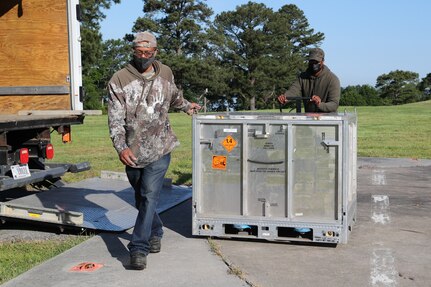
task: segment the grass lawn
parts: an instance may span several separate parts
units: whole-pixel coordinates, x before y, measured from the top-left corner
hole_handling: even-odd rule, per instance
[[[387,157],[402,158],[425,159],[431,159],[431,101],[422,102],[398,106],[378,107],[361,107],[357,108],[358,118],[358,156],[369,157]]]
[[[0,284],[4,283],[13,278],[39,264],[67,250],[89,238],[86,236],[79,236],[77,237],[70,237],[69,239],[57,240],[32,241],[28,242],[24,241],[20,241],[11,243],[0,243]]]

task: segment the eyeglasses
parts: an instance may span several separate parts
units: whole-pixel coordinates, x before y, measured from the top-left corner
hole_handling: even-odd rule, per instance
[[[155,54],[157,50],[156,49],[154,50],[146,51],[138,50],[134,50],[134,54],[137,56],[143,57],[142,56],[148,57],[152,57]]]
[[[308,60],[308,63],[312,64],[316,64],[320,63],[320,61],[314,60]]]

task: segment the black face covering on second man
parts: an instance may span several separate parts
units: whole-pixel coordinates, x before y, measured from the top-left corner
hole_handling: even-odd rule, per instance
[[[313,74],[314,74],[318,73],[321,69],[321,64],[319,63],[309,63],[308,66],[308,70]]]
[[[133,62],[136,69],[141,73],[142,73],[147,70],[150,65],[154,62],[155,58],[154,56],[150,58],[145,58],[134,56],[133,58]]]

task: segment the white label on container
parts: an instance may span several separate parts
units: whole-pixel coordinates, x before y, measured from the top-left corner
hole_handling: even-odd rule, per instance
[[[227,129],[223,129],[223,132],[228,133],[237,133],[237,129],[233,129],[235,128],[231,129],[225,128]]]
[[[303,213],[295,213],[295,216],[303,216]]]

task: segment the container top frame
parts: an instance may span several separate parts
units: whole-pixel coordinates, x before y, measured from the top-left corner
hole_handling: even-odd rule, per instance
[[[346,113],[282,113],[260,112],[224,112],[222,113],[212,113],[198,114],[194,115],[194,119],[199,120],[289,120],[312,121],[342,121],[357,122],[357,114],[345,112]]]

